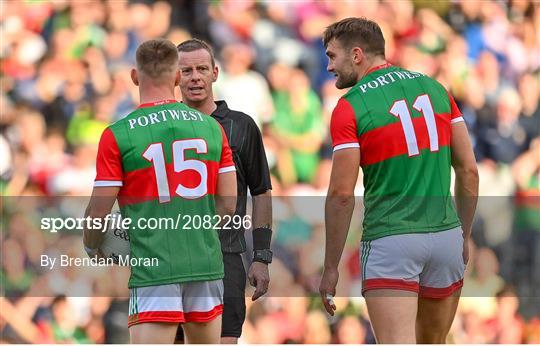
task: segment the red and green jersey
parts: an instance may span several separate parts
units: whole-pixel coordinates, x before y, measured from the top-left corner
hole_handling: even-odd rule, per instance
[[[129,233],[132,259],[157,258],[159,266],[132,266],[129,287],[136,287],[194,281],[221,279],[224,274],[220,243],[215,230],[200,223],[187,223],[191,216],[215,216],[214,195],[216,191],[218,174],[235,170],[232,153],[222,128],[216,120],[173,100],[142,105],[123,119],[111,125],[104,131],[100,140],[96,166],[97,174],[94,186],[120,186],[118,200],[123,216],[132,219],[132,224]],[[156,229],[149,229],[156,225],[147,223],[151,220],[174,220],[174,224],[164,222]],[[146,223],[138,229],[140,218]],[[187,224],[192,229],[181,227]]]
[[[371,240],[390,235],[440,231],[459,226],[460,222],[454,209],[450,192],[451,170],[451,124],[464,120],[452,97],[438,82],[420,73],[408,71],[386,63],[371,70],[339,100],[332,114],[331,131],[334,151],[349,148],[360,148],[360,163],[363,171],[365,192],[364,199],[365,208],[363,240]]]

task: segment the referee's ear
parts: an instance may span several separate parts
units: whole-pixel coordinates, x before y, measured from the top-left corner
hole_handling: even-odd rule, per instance
[[[216,82],[219,74],[219,69],[217,65],[215,65],[213,69],[213,82]]]

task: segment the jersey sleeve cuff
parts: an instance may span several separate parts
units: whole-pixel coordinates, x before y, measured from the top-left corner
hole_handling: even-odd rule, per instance
[[[463,122],[464,120],[465,119],[461,116],[457,117],[451,120],[452,125],[454,123]]]
[[[94,187],[119,187],[123,186],[123,182],[118,180],[96,180],[94,183]]]
[[[339,150],[351,148],[358,148],[360,147],[359,143],[345,143],[341,144],[334,146],[333,151],[335,152]]]
[[[218,171],[219,174],[224,173],[236,171],[234,164],[233,166],[229,166],[220,168]]]

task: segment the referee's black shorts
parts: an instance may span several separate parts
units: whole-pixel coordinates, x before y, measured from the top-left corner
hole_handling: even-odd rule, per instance
[[[224,306],[222,318],[222,328],[221,337],[233,337],[240,338],[242,331],[242,327],[245,319],[246,311],[245,299],[246,273],[240,253],[223,253],[224,267]],[[176,337],[176,341],[180,341],[184,339],[183,334],[183,330],[179,324]]]

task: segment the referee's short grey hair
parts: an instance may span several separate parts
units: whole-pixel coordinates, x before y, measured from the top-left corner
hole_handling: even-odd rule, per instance
[[[209,54],[211,59],[212,67],[216,66],[215,65],[215,60],[213,50],[209,44],[201,39],[194,38],[185,41],[177,45],[177,51],[180,52],[191,52],[202,49],[206,50]]]

